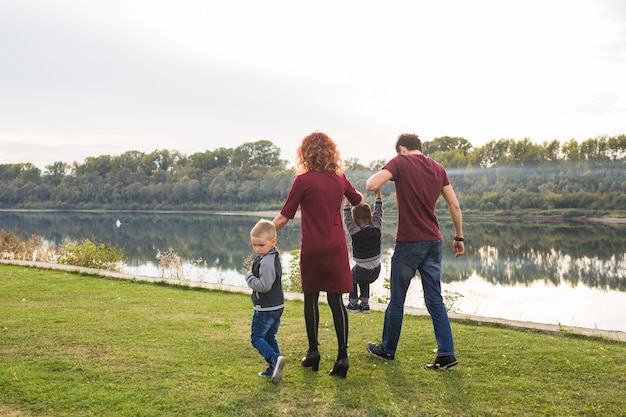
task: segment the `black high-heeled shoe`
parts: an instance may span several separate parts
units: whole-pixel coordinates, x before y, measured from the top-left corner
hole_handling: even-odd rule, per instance
[[[344,378],[348,377],[347,376],[347,372],[349,367],[349,363],[348,358],[342,358],[344,359],[337,360],[333,368],[330,372],[331,377],[332,376],[338,376]]]
[[[302,366],[305,367],[312,367],[313,372],[314,371],[318,371],[319,367],[320,357],[319,351],[315,350],[316,351],[308,351],[306,355],[301,361]]]

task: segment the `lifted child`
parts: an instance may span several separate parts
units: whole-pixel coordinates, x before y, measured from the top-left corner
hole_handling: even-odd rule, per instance
[[[354,312],[370,313],[369,299],[370,293],[370,286],[379,276],[381,268],[381,234],[383,211],[381,190],[377,190],[373,214],[369,204],[352,207],[346,198],[343,210],[344,222],[352,240],[352,257],[355,264],[352,269],[353,285],[353,290],[349,295],[349,303],[346,307],[347,311]],[[360,298],[358,292],[360,289]]]

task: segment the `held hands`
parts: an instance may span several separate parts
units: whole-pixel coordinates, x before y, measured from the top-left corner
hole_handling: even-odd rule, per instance
[[[377,198],[382,198],[382,187],[375,191],[376,197]],[[351,206],[351,204],[348,198],[346,197],[344,197],[344,205],[347,206]],[[363,194],[360,193],[362,197],[361,202],[359,205],[362,205],[364,202],[364,198]]]

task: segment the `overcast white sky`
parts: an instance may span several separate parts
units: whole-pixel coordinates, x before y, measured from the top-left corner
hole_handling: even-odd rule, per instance
[[[83,162],[87,156],[118,155],[130,150],[149,152],[162,148],[189,154],[268,139],[281,148],[283,159],[292,160],[298,141],[313,130],[323,130],[336,140],[344,157],[357,157],[364,163],[393,156],[395,139],[400,132],[415,132],[425,141],[441,136],[462,136],[476,146],[501,138],[563,141],[626,133],[626,1],[618,0],[386,0],[318,0],[312,3],[287,0],[0,0],[0,163],[31,162],[41,168],[56,161]]]

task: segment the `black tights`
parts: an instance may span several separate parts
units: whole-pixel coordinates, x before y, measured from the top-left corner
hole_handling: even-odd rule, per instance
[[[347,313],[342,298],[342,294],[331,293],[327,293],[327,300],[332,312],[334,325],[336,332],[338,343],[338,349],[337,360],[347,358],[348,332],[348,324]],[[304,294],[304,313],[309,347],[309,351],[314,351],[318,350],[318,341],[319,311],[318,306],[319,292]]]

